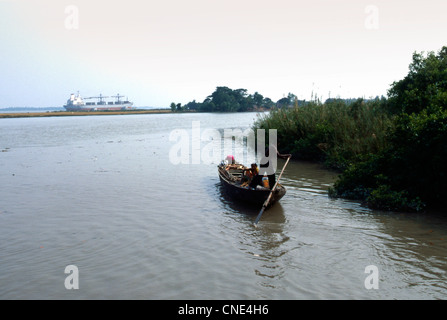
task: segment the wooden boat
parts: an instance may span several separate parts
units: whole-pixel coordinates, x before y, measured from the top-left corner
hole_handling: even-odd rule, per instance
[[[233,164],[229,165],[222,163],[218,167],[218,172],[220,180],[227,194],[232,198],[238,201],[256,205],[260,208],[268,198],[271,191],[270,189],[259,186],[255,189],[249,187],[245,187],[241,185],[242,178],[244,169],[249,169],[240,164]],[[286,189],[279,183],[273,193],[268,206],[270,206],[281,199],[286,193]]]

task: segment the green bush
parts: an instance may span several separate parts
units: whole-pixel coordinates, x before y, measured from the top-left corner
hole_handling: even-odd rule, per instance
[[[351,166],[339,177],[330,193],[332,197],[341,197],[366,201],[370,207],[398,211],[419,211],[427,207],[444,207],[447,203],[447,198],[445,194],[447,187],[447,111],[439,110],[430,114],[425,110],[418,114],[403,114],[397,118],[389,139],[390,143],[389,147],[376,154],[372,154]]]
[[[414,54],[412,63],[409,68],[409,74],[402,80],[394,83],[389,91],[390,98],[384,105],[393,113],[397,114],[387,134],[387,146],[375,153],[365,155],[362,160],[355,163],[342,173],[330,191],[330,195],[334,197],[345,197],[364,201],[371,208],[398,211],[420,211],[426,208],[444,208],[447,203],[445,194],[447,187],[447,46],[443,48],[438,54],[431,52],[425,57],[421,54]]]
[[[441,205],[446,203],[446,198],[444,194],[447,188],[447,112],[439,109],[435,112],[430,113],[425,110],[418,114],[407,115],[405,114],[398,118],[397,124],[391,139],[393,147],[392,153],[393,157],[390,165],[393,171],[389,173],[394,176],[393,182],[397,187],[404,188],[414,195],[420,196],[424,201],[437,205]]]
[[[309,102],[303,106],[286,109],[274,109],[267,115],[259,119],[254,125],[254,129],[277,129],[281,150],[293,154],[295,159],[318,161],[324,162],[327,166],[335,169],[344,170],[360,155],[377,152],[385,147],[387,143],[386,132],[392,124],[391,116],[383,112],[383,100],[378,99],[369,101],[359,99],[353,103],[338,99],[329,101],[325,103],[315,102]]]
[[[425,57],[421,54],[414,54],[409,73],[403,80],[393,83],[389,92],[389,99],[376,99],[371,101],[357,100],[352,103],[345,100],[330,100],[323,104],[319,102],[308,103],[303,106],[285,110],[274,110],[255,124],[255,128],[278,129],[278,138],[284,151],[291,152],[298,159],[322,161],[329,167],[339,169],[343,172],[328,193],[332,196],[364,201],[370,208],[397,211],[421,211],[427,208],[444,208],[447,204],[447,103],[447,47],[443,47],[437,54],[431,52]]]
[[[422,211],[425,207],[425,203],[421,201],[419,197],[411,198],[407,190],[395,191],[388,185],[380,185],[378,188],[374,189],[366,199],[366,203],[370,208],[391,211],[396,211],[417,212]]]
[[[447,47],[444,46],[438,53],[430,52],[425,56],[421,53],[414,53],[412,62],[409,67],[409,74],[403,79],[393,83],[388,93],[389,99],[388,104],[390,109],[396,113],[418,113],[425,109],[429,109],[440,106],[447,107]]]

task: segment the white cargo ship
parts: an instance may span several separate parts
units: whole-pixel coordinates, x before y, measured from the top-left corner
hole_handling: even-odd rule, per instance
[[[122,110],[134,110],[133,103],[127,100],[121,100],[119,99],[125,97],[118,94],[115,96],[102,96],[102,94],[96,97],[92,97],[82,98],[78,91],[77,95],[71,94],[70,98],[67,100],[67,104],[63,107],[68,111],[99,111]],[[107,98],[116,98],[116,101],[107,101]],[[90,100],[93,99],[97,99],[97,101],[91,101],[87,102],[83,100]]]

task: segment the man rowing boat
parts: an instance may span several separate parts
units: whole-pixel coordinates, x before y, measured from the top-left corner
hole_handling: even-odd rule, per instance
[[[272,190],[276,182],[276,157],[283,159],[291,158],[291,154],[280,154],[275,146],[272,145],[265,149],[265,153],[264,157],[260,160],[260,168],[259,172],[253,179],[249,186],[252,188],[256,188],[257,185],[262,185],[262,179],[264,175],[267,175],[269,182],[269,186]],[[269,156],[272,155],[272,157]]]

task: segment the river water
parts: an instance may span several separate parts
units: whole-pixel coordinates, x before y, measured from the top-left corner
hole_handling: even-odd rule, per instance
[[[257,116],[253,113],[239,114],[168,114],[0,119],[0,299],[447,299],[447,219],[437,214],[408,214],[371,211],[357,203],[328,197],[327,189],[334,181],[336,174],[323,169],[319,165],[293,161],[289,163],[281,179],[287,190],[287,195],[264,214],[257,228],[252,224],[260,208],[251,208],[233,202],[222,192],[215,163],[174,164],[170,154],[176,142],[169,139],[173,130],[184,129],[193,136],[192,125],[198,121],[201,127],[222,130],[230,128],[249,129]],[[78,283],[78,289],[67,290],[68,285]],[[74,272],[64,270],[69,265],[77,267]]]

